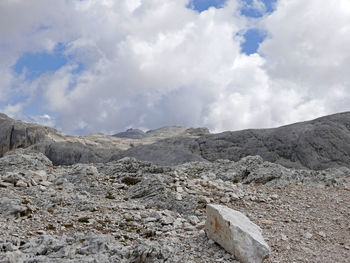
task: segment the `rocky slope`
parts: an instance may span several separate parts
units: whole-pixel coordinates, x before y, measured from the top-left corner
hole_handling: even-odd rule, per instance
[[[286,167],[299,168],[306,168],[318,170],[334,167],[350,167],[350,112],[323,117],[315,120],[270,129],[248,130],[210,134],[208,130],[204,128],[195,129],[177,126],[163,128],[146,132],[132,129],[112,136],[107,136],[100,134],[93,134],[86,136],[68,136],[56,130],[49,128],[13,120],[4,115],[0,115],[0,156],[11,149],[30,147],[45,154],[55,165],[96,162],[107,162],[127,157],[134,157],[140,160],[149,161],[159,165],[174,165],[194,161],[213,161],[219,159],[225,159],[237,161],[246,156],[253,155],[259,155],[266,161],[280,164]]]
[[[264,236],[271,249],[270,258],[265,262],[346,262],[350,257],[350,227],[349,223],[350,209],[350,172],[348,168],[319,171],[289,169],[276,164],[265,162],[258,156],[244,158],[238,162],[219,160],[212,162],[194,162],[173,166],[160,166],[130,158],[106,163],[76,164],[72,166],[53,166],[51,161],[42,154],[28,149],[19,149],[6,154],[0,161],[0,262],[193,262],[238,262],[233,256],[207,237],[203,229],[206,218],[205,207],[207,203],[226,205],[243,213],[262,228]]]
[[[84,136],[69,136],[55,129],[34,124],[14,120],[3,114],[0,114],[0,157],[9,151],[19,148],[29,148],[40,152],[47,156],[55,165],[68,165],[78,163],[103,162],[107,162],[111,160],[123,158],[123,153],[129,149],[134,147],[154,144],[156,142],[169,138],[174,137],[182,139],[194,139],[198,138],[202,135],[210,133],[207,128],[198,128],[196,129],[178,126],[166,127],[145,132],[140,131],[135,131],[137,132],[144,135],[136,136],[134,130],[129,130],[126,132],[112,136],[108,136],[101,134],[91,134]],[[186,155],[180,162],[187,162]],[[195,160],[203,160],[196,156]],[[178,158],[177,154],[174,158]]]
[[[12,120],[4,115],[0,115],[1,149],[0,172],[0,262],[126,262],[130,263],[153,262],[238,262],[236,258],[206,236],[204,229],[206,219],[205,204],[220,204],[241,212],[261,228],[271,252],[266,262],[346,262],[350,257],[350,171],[348,159],[348,124],[349,112],[325,117],[313,121],[267,130],[250,130],[209,135],[206,129],[191,129],[176,126],[163,128],[147,132],[131,130],[112,136],[93,134],[85,136],[68,136],[54,129]],[[302,169],[308,166],[317,170]]]
[[[184,162],[181,156],[186,155],[189,160],[204,160],[213,161],[219,159],[226,159],[237,161],[246,156],[253,155],[259,155],[265,160],[271,162],[280,164],[287,167],[316,169],[316,170],[343,166],[350,167],[350,113],[347,112],[324,117],[311,121],[294,124],[272,129],[247,130],[214,134],[204,135],[198,138],[188,139],[171,138],[159,141],[152,145],[141,145],[123,152],[113,158],[117,159],[121,157],[129,156],[159,164],[176,164]],[[170,154],[171,158],[167,159]]]

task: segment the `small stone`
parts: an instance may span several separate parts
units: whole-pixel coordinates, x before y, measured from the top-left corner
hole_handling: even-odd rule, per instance
[[[37,186],[38,185],[36,181],[33,179],[32,180],[31,178],[30,183],[32,186]]]
[[[157,220],[158,219],[153,217],[149,217],[144,220],[146,222],[156,222]]]
[[[179,193],[185,192],[184,191],[182,187],[181,187],[176,187],[176,191]]]
[[[214,245],[215,243],[215,241],[211,239],[209,239],[208,242],[209,245]]]
[[[308,239],[312,238],[313,235],[311,233],[307,232],[306,232],[304,236],[306,236],[304,237]]]
[[[189,220],[192,225],[197,225],[199,222],[199,220],[197,216],[189,216],[188,220]]]
[[[282,234],[281,233],[281,238],[283,241],[287,241],[288,239],[288,237],[286,235]]]
[[[175,229],[183,227],[182,226],[182,220],[179,218],[177,218],[174,222],[173,224]]]
[[[231,193],[229,194],[232,201],[238,200],[239,199],[238,195],[234,193]]]
[[[279,196],[277,194],[273,194],[272,196],[271,194],[271,199],[273,200],[277,200]]]
[[[0,181],[0,186],[1,188],[5,188],[13,186],[13,184],[11,183],[4,182]]]
[[[41,187],[42,186],[47,186],[45,187],[52,185],[52,183],[47,181],[44,181],[40,182]]]
[[[205,226],[205,221],[200,222],[199,224],[197,224],[196,228],[199,229],[203,229]]]
[[[274,223],[274,221],[266,219],[262,219],[264,220],[261,220],[261,223],[265,225],[273,225]]]
[[[204,238],[205,236],[206,238],[206,233],[205,233],[204,229],[203,229],[199,231],[199,236]]]
[[[318,235],[324,238],[326,237],[326,235],[323,231],[319,231],[321,232],[318,232]]]
[[[184,223],[184,230],[187,231],[194,231],[195,229],[196,228],[192,225],[188,223]]]
[[[230,198],[226,197],[224,197],[220,199],[220,202],[223,203],[228,203],[230,200]]]
[[[161,221],[161,224],[165,225],[169,225],[174,223],[174,218],[173,218],[169,216],[161,218],[160,223]]]
[[[22,180],[18,180],[16,183],[16,187],[27,187],[28,186],[27,183]]]
[[[176,193],[175,198],[177,201],[181,201],[182,199],[182,195],[180,193]]]

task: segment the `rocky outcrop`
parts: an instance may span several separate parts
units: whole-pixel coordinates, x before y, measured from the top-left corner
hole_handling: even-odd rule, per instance
[[[137,129],[129,129],[124,132],[123,132],[118,133],[112,136],[116,137],[123,138],[137,139],[141,139],[147,137],[146,133],[144,131]]]
[[[212,161],[218,159],[227,159],[237,161],[246,156],[251,155],[259,155],[266,161],[280,164],[287,167],[317,169],[316,170],[343,166],[350,167],[350,112],[346,112],[332,115],[305,122],[298,123],[272,129],[247,130],[232,132],[226,132],[212,135],[204,136],[196,140],[200,146],[201,155],[204,159]]]
[[[212,162],[193,162],[170,167],[160,166],[130,158],[104,163],[76,164],[69,166],[53,166],[51,161],[42,154],[28,149],[17,149],[6,154],[0,161],[0,262],[105,262],[152,262],[156,263],[207,262],[239,263],[235,257],[205,235],[206,204],[219,204],[242,212],[261,228],[271,249],[270,258],[272,262],[314,261],[321,262],[346,262],[350,255],[348,222],[350,208],[349,179],[343,170],[305,171],[284,168],[279,165],[265,162],[259,157],[247,157],[238,162],[219,160]],[[321,177],[329,178],[322,182]],[[305,176],[313,179],[304,180]]]
[[[207,236],[217,242],[227,251],[235,255],[235,257],[239,259],[241,263],[260,263],[269,256],[269,247],[262,236],[260,227],[250,221],[246,216],[239,212],[221,205],[215,205],[209,204],[206,209],[207,217],[205,228]]]
[[[125,157],[134,157],[140,160],[152,162],[159,165],[175,165],[193,161],[214,161],[220,159],[225,159],[236,161],[251,155],[259,155],[266,161],[292,168],[307,168],[315,170],[320,170],[329,168],[350,167],[350,112],[327,116],[314,120],[271,129],[247,130],[214,134],[208,134],[208,130],[204,128],[189,128],[178,126],[166,127],[146,132],[135,130],[130,130],[119,136],[123,138],[98,134],[83,136],[67,136],[54,129],[12,120],[5,115],[0,115],[0,156],[13,149],[29,147],[43,153],[56,165],[62,164],[67,165],[76,163],[105,162],[121,159]]]
[[[158,165],[175,165],[184,163],[188,162],[199,161],[207,161],[201,157],[200,152],[199,145],[191,138],[177,137],[161,140],[151,144],[142,145],[135,147],[129,149],[112,156],[110,160],[117,160],[126,157],[132,157],[142,161],[148,161],[154,163]]]
[[[341,166],[350,167],[350,112],[335,114],[310,121],[293,124],[277,128],[269,129],[255,129],[204,135],[198,138],[170,138],[163,140],[151,145],[141,145],[128,150],[122,153],[122,157],[129,156],[146,160],[159,164],[168,165],[182,163],[189,161],[200,160],[212,161],[220,159],[225,159],[237,161],[244,157],[251,155],[259,155],[266,161],[280,164],[286,167],[297,168],[307,168],[317,170]],[[171,153],[169,158],[167,152]]]
[[[10,118],[5,115],[0,113],[0,158],[7,152],[19,148],[25,148],[35,144],[43,141],[47,139],[47,135],[51,129],[49,128],[34,124],[30,124],[19,121],[16,121]]]

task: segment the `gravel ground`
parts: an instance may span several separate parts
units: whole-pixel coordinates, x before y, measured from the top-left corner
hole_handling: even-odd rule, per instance
[[[263,162],[256,156],[236,163],[227,161],[212,163],[193,163],[172,167],[161,167],[129,158],[106,164],[79,164],[72,166],[54,167],[42,154],[18,152],[0,159],[0,262],[188,262],[238,262],[215,242],[207,238],[203,229],[206,218],[205,207],[206,203],[223,204],[243,213],[263,229],[263,235],[271,249],[270,258],[265,262],[350,262],[350,196],[349,177],[346,171],[310,172],[300,172]],[[259,177],[260,185],[253,181]],[[245,180],[250,180],[249,184],[241,184]]]

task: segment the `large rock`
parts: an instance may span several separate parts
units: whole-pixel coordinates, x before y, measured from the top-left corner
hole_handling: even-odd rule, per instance
[[[128,190],[126,194],[129,198],[138,199],[149,206],[156,207],[163,209],[173,210],[181,214],[191,214],[195,209],[197,205],[197,201],[192,197],[188,195],[184,196],[182,200],[176,200],[175,196],[171,192],[167,187],[165,183],[161,182],[159,178],[155,178],[158,176],[154,176],[154,178],[145,178],[140,182],[135,185],[131,186]]]
[[[235,255],[235,257],[243,263],[260,263],[269,256],[269,248],[262,235],[260,228],[249,220],[246,216],[239,212],[224,206],[218,205],[212,205],[208,204],[206,209],[207,215],[207,219],[205,229],[208,237],[212,239],[222,246],[227,251]]]
[[[10,118],[5,115],[0,113],[0,158],[7,152],[19,148],[25,148],[45,140],[47,139],[47,135],[51,129],[46,127],[41,126],[36,124],[30,124],[19,121],[16,121]]]
[[[25,216],[30,214],[30,210],[25,206],[21,204],[21,200],[13,196],[0,196],[0,214],[8,218],[15,217]]]
[[[350,112],[346,112],[327,116],[310,121],[297,123],[272,129],[254,129],[222,133],[204,136],[196,140],[200,146],[201,157],[210,161],[221,159],[227,159],[237,161],[246,156],[253,155],[259,155],[266,161],[280,164],[287,167],[296,168],[308,168],[318,170],[334,167],[339,167],[343,166],[350,167]]]

